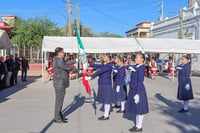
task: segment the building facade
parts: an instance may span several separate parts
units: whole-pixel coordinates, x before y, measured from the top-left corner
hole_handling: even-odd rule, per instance
[[[196,2],[199,6],[200,4],[200,0],[188,0],[188,8],[192,8]]]
[[[17,18],[16,16],[12,15],[2,15],[1,18],[2,16],[2,21],[0,23],[0,29],[5,30],[8,34],[9,36],[10,34],[12,29]]]
[[[143,22],[136,25],[136,28],[130,30],[126,32],[126,36],[130,38],[131,37],[136,38],[141,37],[145,38],[150,37],[150,33],[151,25],[152,22],[148,21],[144,22]]]
[[[1,18],[2,16],[2,21],[13,27],[15,22],[17,18],[15,15],[2,15]]]
[[[158,22],[152,25],[151,30],[151,36],[155,38],[180,38],[180,20],[179,16],[175,16],[175,17],[164,20],[165,21]],[[187,10],[183,10],[183,28],[184,38],[189,39],[195,39],[200,40],[200,8],[196,8],[194,7]]]
[[[191,8],[183,10],[183,19],[182,23],[183,27],[182,29],[183,36],[182,36],[180,28],[181,26],[180,19],[179,15],[172,18],[170,18],[160,22],[158,22],[152,25],[151,30],[151,37],[156,38],[178,38],[189,39],[200,40],[200,9],[197,5],[197,2],[196,5]],[[195,70],[200,70],[200,55],[198,54],[192,54],[192,69]],[[179,64],[181,60],[181,56],[183,55],[177,54],[176,53],[175,60],[177,64]],[[164,54],[160,54],[160,58],[168,58],[169,55]],[[189,48],[189,43],[188,46]]]

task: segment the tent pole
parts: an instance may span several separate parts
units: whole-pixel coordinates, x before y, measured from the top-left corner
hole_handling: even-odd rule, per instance
[[[44,52],[42,49],[42,83],[44,83],[44,54],[43,56]]]
[[[175,60],[174,62],[175,58],[174,57],[174,53],[172,53],[173,65],[172,64],[173,69],[175,68],[174,64]],[[173,79],[172,79],[174,83],[175,79],[175,78],[174,69],[172,74],[173,74]]]
[[[46,71],[45,70],[47,62],[46,63],[47,58],[46,60],[47,54],[46,50],[44,53],[44,71],[43,69],[44,73],[44,82],[46,78]]]

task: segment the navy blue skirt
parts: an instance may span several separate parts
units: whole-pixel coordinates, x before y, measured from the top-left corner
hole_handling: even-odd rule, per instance
[[[139,97],[140,100],[138,104],[136,104],[134,98],[133,98],[135,94],[135,93],[132,88],[131,90],[130,88],[127,101],[125,106],[126,106],[125,108],[126,112],[134,113],[135,114],[146,114],[150,111],[149,110],[148,104],[147,97],[145,89],[139,92],[141,93],[138,93]]]
[[[113,93],[114,97],[113,95],[114,101],[112,102],[116,103],[122,101],[126,101],[127,99],[127,89],[126,85],[121,85],[120,87],[120,91],[118,92],[117,93],[116,88],[117,87],[113,88]]]
[[[178,86],[178,90],[177,99],[180,100],[189,100],[193,99],[193,95],[192,86],[190,82],[190,89],[188,90],[185,89],[186,84],[182,82],[179,82]]]
[[[113,97],[112,92],[113,92],[112,89],[112,85],[98,85],[98,88],[97,101],[104,104],[111,104],[112,102]]]

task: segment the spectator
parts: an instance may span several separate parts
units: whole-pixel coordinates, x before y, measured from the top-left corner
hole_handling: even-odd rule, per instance
[[[15,67],[15,63],[13,57],[13,55],[10,55],[10,57],[12,68],[12,74],[10,78],[10,86],[13,86],[14,85],[14,81]]]
[[[28,81],[26,80],[27,74],[27,70],[29,69],[29,65],[28,60],[27,61],[25,56],[23,56],[22,59],[21,63],[22,65],[22,71],[21,80],[24,81]]]
[[[14,74],[14,80],[15,84],[18,84],[18,80],[17,80],[19,69],[20,71],[20,63],[21,65],[20,58],[19,60],[17,53],[15,56],[15,60],[14,64],[15,66],[15,70],[13,76]]]
[[[3,57],[1,55],[0,60],[0,90],[4,88],[5,86],[5,79],[7,72],[6,71],[6,67],[3,61]]]
[[[11,56],[7,56],[6,59],[5,63],[6,65],[7,70],[6,81],[6,86],[9,87],[10,85],[10,81],[13,71],[13,62],[12,58],[9,57]]]

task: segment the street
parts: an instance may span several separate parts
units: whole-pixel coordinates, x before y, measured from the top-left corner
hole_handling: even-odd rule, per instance
[[[116,114],[117,108],[112,110],[109,121],[97,121],[98,117],[104,113],[100,111],[102,105],[97,103],[87,95],[81,81],[74,80],[70,82],[70,87],[67,88],[64,105],[63,107],[65,115],[69,122],[65,124],[57,124],[53,123],[54,109],[54,99],[55,101],[54,89],[51,80],[43,84],[41,78],[33,77],[29,77],[27,82],[20,83],[19,85],[0,91],[0,133],[76,133],[129,133],[128,129],[134,126],[135,116],[127,113],[123,114]],[[177,111],[182,107],[182,103],[176,99],[177,91],[177,77],[174,82],[163,76],[159,76],[154,80],[146,78],[145,83],[149,101],[150,113],[145,116],[143,126],[143,133],[200,133],[200,100],[199,77],[191,77],[195,99],[190,102],[190,112],[185,114],[179,114]],[[97,87],[97,79],[89,81],[92,88],[94,88],[93,94],[94,98],[96,97]],[[96,108],[96,114],[94,113]]]

